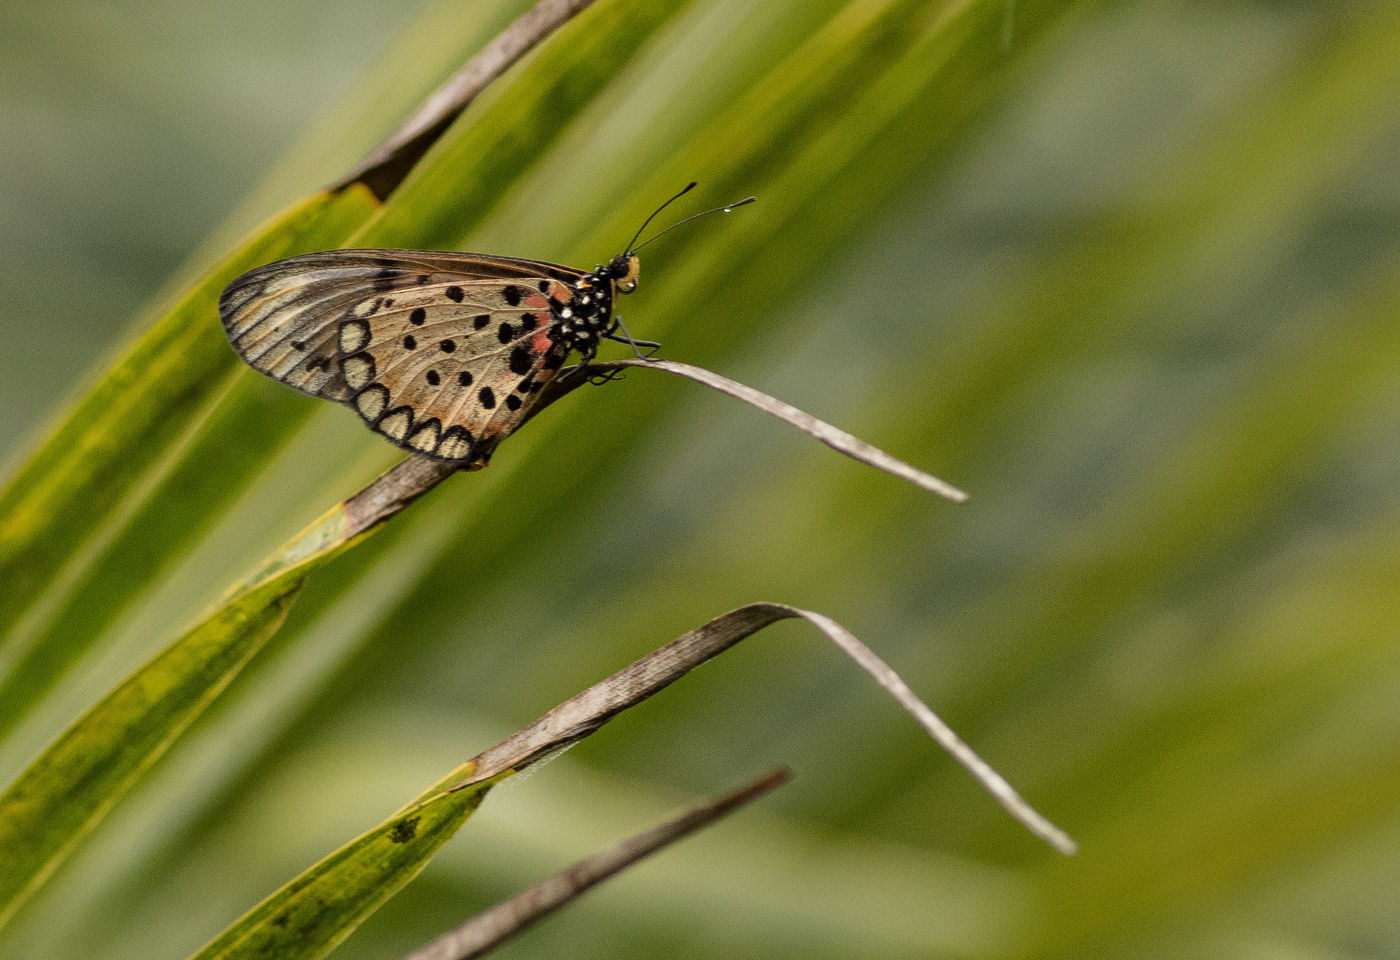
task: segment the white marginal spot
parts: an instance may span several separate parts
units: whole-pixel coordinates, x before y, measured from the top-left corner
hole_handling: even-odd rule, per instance
[[[383,412],[388,400],[388,389],[381,386],[368,388],[356,396],[355,404],[358,411],[366,420],[373,421]]]
[[[425,452],[433,452],[438,444],[439,436],[439,427],[437,421],[430,421],[415,431],[409,439],[408,444],[415,449]]]
[[[437,452],[441,456],[447,459],[460,459],[466,456],[469,450],[469,445],[465,439],[458,435],[454,435],[442,441]]]
[[[346,321],[340,326],[339,341],[341,351],[345,353],[356,353],[363,349],[370,340],[370,331],[368,325],[361,321]]]
[[[410,413],[406,410],[398,410],[379,423],[378,428],[384,434],[396,440],[402,441],[407,434],[412,421]]]
[[[373,300],[364,300],[354,306],[352,313],[358,317],[365,317],[373,313],[382,301],[382,298],[376,298]]]
[[[342,371],[345,381],[352,389],[359,390],[366,386],[372,381],[375,371],[373,362],[367,355],[359,354],[345,359],[342,364]]]

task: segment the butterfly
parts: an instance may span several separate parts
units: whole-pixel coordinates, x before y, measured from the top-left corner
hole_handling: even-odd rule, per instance
[[[639,278],[638,237],[661,210],[695,186],[694,182],[653,212],[622,253],[588,271],[542,261],[461,252],[390,249],[343,249],[294,256],[253,269],[231,282],[220,296],[219,311],[228,340],[240,357],[255,369],[305,393],[350,406],[372,430],[413,454],[469,466],[484,465],[497,445],[528,417],[573,353],[587,363],[605,339],[655,347],[630,338],[613,313],[617,297],[635,291]],[[730,210],[755,199],[751,197],[683,219],[645,241],[707,213]]]

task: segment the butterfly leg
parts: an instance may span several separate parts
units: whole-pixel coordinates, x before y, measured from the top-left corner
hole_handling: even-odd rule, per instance
[[[585,373],[589,369],[588,365],[596,353],[596,342],[583,345],[579,351],[581,362],[571,367],[560,377],[558,382],[562,383],[567,380]],[[586,379],[591,384],[601,384],[617,378],[620,371],[610,371],[606,374],[587,374]]]
[[[615,317],[612,327],[602,337],[620,343],[626,343],[633,347],[638,359],[648,359],[660,348],[660,344],[654,341],[640,340],[633,338],[620,317]],[[619,329],[623,332],[619,337],[615,331]],[[641,348],[647,348],[647,353],[643,353]]]
[[[588,369],[588,361],[591,357],[581,357],[580,362],[566,369],[562,376],[559,377],[557,382],[561,384],[581,374]],[[592,380],[592,376],[588,377],[590,383]]]

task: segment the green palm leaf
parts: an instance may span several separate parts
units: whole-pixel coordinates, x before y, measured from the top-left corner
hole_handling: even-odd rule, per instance
[[[58,404],[52,369],[16,369],[0,388],[24,421],[41,398],[65,412],[15,464],[0,502],[0,768],[10,784],[39,757],[54,773],[52,803],[5,815],[0,875],[33,894],[0,937],[0,956],[188,956],[280,886],[406,804],[417,787],[663,638],[746,602],[771,598],[829,612],[872,644],[1084,850],[1055,862],[830,659],[797,647],[735,653],[643,706],[525,782],[501,787],[419,877],[336,950],[336,957],[399,956],[481,907],[759,765],[788,762],[800,777],[762,811],[679,848],[539,927],[500,955],[1111,957],[1385,955],[1395,947],[1389,903],[1395,760],[1393,576],[1395,323],[1394,136],[1400,18],[1374,5],[766,0],[754,4],[600,2],[488,89],[382,203],[362,189],[320,193],[524,4],[427,3],[375,60],[350,43],[372,11],[341,12],[306,62],[363,65],[364,78],[186,265],[168,294],[69,405]],[[66,754],[44,750],[125,681],[193,629],[267,556],[395,461],[395,452],[341,411],[238,368],[211,310],[221,284],[244,267],[296,251],[349,243],[466,249],[590,265],[614,253],[658,201],[695,178],[698,205],[756,193],[761,202],[649,246],[627,325],[677,359],[704,365],[797,404],[970,491],[958,509],[854,465],[691,385],[641,373],[564,398],[510,441],[484,473],[451,479],[354,549],[286,577],[297,604],[259,603],[216,631],[229,659],[194,657],[168,679],[187,693],[182,711],[130,710]],[[8,97],[50,62],[84,70],[64,41],[115,54],[126,35],[112,25],[64,40],[18,9],[0,27],[31,53],[0,85]],[[45,294],[5,318],[16,349],[77,311],[64,278],[8,247]],[[268,149],[187,100],[161,114],[218,127],[205,155],[261,159]],[[79,796],[55,785],[105,740],[112,777]],[[139,182],[194,164],[163,143]],[[115,248],[162,249],[127,217]],[[45,124],[30,123],[19,157],[39,149]],[[223,61],[207,55],[191,76],[215,76]],[[300,99],[289,77],[269,100]]]

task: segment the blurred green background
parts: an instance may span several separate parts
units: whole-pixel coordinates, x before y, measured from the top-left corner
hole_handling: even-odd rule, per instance
[[[656,5],[617,41],[628,62],[604,87],[562,91],[558,138],[462,221],[449,195],[427,231],[438,245],[591,265],[618,251],[640,215],[694,177],[694,208],[758,193],[755,206],[688,227],[645,251],[641,289],[621,305],[633,333],[796,404],[968,489],[973,501],[957,508],[848,461],[731,400],[646,372],[571,396],[509,443],[485,473],[455,478],[315,578],[274,643],[0,939],[0,957],[184,957],[286,879],[384,816],[450,768],[580,689],[700,622],[749,600],[785,601],[826,612],[863,638],[1084,850],[1064,861],[1022,832],[813,630],[777,625],[535,773],[502,786],[423,874],[334,955],[393,958],[487,904],[665,814],[782,761],[800,773],[793,786],[595,893],[500,952],[499,956],[1343,958],[1400,954],[1400,611],[1397,607],[1400,413],[1400,9],[1384,2],[896,3],[724,0]],[[130,318],[282,205],[335,178],[525,3],[505,2],[179,4],[169,1],[0,5],[0,317],[7,344],[0,437],[13,465],[139,322]],[[352,415],[248,374],[237,386],[275,422],[306,417],[269,457],[254,433],[229,455],[267,458],[186,540],[125,538],[115,564],[151,563],[161,575],[131,595],[0,745],[5,782],[91,700],[163,645],[260,557],[397,457]],[[918,45],[970,9],[982,19],[950,68]],[[956,86],[964,63],[996,81]]]

